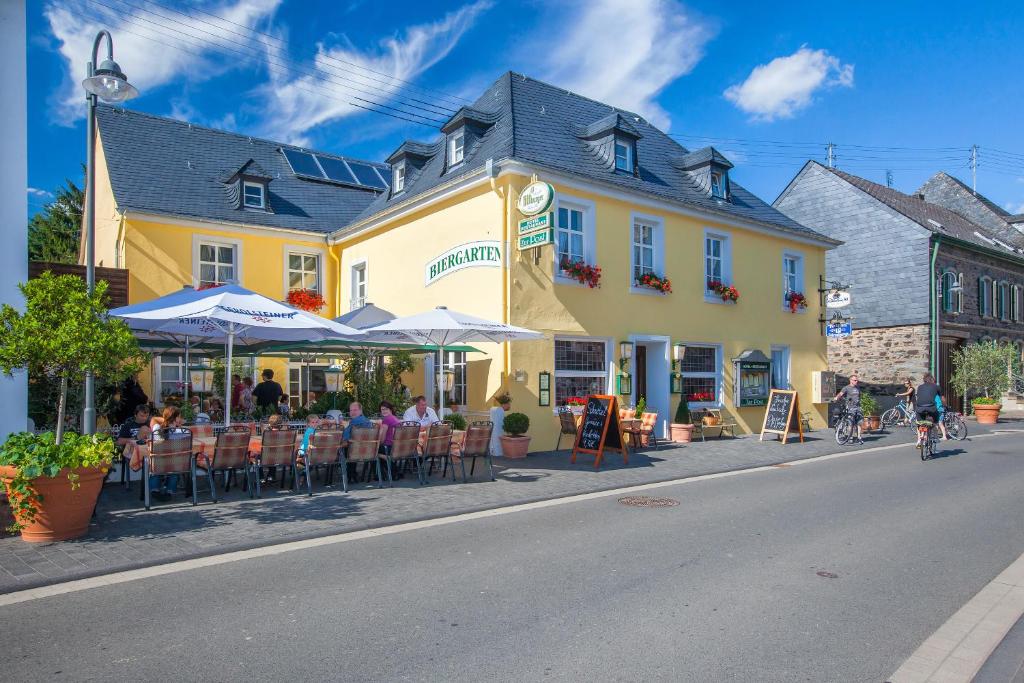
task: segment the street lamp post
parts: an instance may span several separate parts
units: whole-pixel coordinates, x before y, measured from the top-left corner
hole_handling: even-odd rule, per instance
[[[130,84],[113,57],[112,37],[108,31],[102,29],[95,38],[90,61],[87,65],[87,75],[82,84],[87,93],[87,167],[84,215],[84,228],[86,236],[86,281],[89,294],[93,294],[95,287],[95,214],[94,202],[95,172],[96,107],[99,100],[108,103],[119,103],[138,95],[138,91]],[[90,370],[85,377],[83,423],[83,433],[90,434],[95,432],[96,415],[95,400],[95,377]],[[96,68],[100,44],[105,37],[107,45],[107,54],[103,62]]]

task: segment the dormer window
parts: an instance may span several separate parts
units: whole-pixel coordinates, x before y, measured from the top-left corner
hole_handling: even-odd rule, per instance
[[[615,143],[615,166],[616,170],[632,173],[634,169],[633,157],[634,153],[632,142],[621,138],[616,138]]]
[[[460,130],[452,135],[449,142],[449,168],[463,162],[464,156],[464,145],[465,139],[464,132]]]
[[[405,178],[405,171],[406,171],[404,162],[397,164],[393,167],[393,176],[392,189],[394,194],[398,194],[404,190]]]
[[[262,210],[266,208],[266,199],[265,195],[266,189],[264,184],[256,182],[245,181],[243,184],[243,204],[245,208],[250,208]]]
[[[710,175],[711,185],[711,191],[712,197],[720,199],[726,199],[725,177],[722,172],[713,171]]]

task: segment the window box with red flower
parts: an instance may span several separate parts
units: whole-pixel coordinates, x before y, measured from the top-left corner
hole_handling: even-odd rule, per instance
[[[736,287],[717,280],[708,280],[706,284],[707,291],[719,298],[724,302],[729,303],[734,303],[738,301],[740,294]]]
[[[315,313],[320,311],[325,305],[325,300],[319,293],[314,290],[306,289],[295,289],[289,291],[286,300],[289,305],[306,311]]]
[[[806,309],[808,304],[805,295],[799,292],[790,291],[786,293],[785,301],[791,313],[796,313],[798,309]]]
[[[663,294],[672,293],[672,288],[669,278],[660,276],[654,273],[645,273],[635,280],[635,286],[650,289]]]
[[[584,397],[575,396],[566,398],[565,403],[574,415],[581,415],[583,412],[586,404],[586,400]]]
[[[592,266],[579,259],[571,260],[566,257],[562,257],[559,267],[562,273],[565,277],[572,279],[591,288],[600,287],[601,268],[597,266]]]

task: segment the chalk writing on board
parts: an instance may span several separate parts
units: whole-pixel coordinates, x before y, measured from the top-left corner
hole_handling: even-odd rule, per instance
[[[793,399],[793,394],[773,393],[767,409],[767,413],[764,425],[764,431],[784,432],[787,428],[790,418],[791,406]]]

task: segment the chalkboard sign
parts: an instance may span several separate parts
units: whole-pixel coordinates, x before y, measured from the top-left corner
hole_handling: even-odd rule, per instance
[[[796,432],[803,443],[802,425],[800,421],[798,396],[796,391],[772,389],[770,393],[760,436],[761,441],[766,433],[779,434],[783,443],[787,442],[790,432]]]
[[[589,395],[580,423],[570,462],[575,463],[577,452],[596,454],[595,469],[600,467],[604,449],[609,448],[621,450],[625,463],[628,464],[628,453],[622,436],[616,397],[608,395]]]

